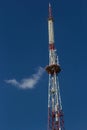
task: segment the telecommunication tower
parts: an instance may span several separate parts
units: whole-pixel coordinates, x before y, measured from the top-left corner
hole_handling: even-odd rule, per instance
[[[60,91],[59,83],[58,79],[58,75],[61,70],[59,63],[58,57],[56,51],[54,44],[54,30],[53,21],[52,10],[50,2],[49,4],[49,10],[48,25],[49,42],[49,65],[46,66],[46,70],[49,75],[49,79],[48,92],[48,130],[64,130],[64,126],[63,113],[61,100]]]

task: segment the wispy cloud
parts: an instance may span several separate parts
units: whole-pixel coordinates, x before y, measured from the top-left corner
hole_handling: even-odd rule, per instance
[[[37,84],[41,77],[44,71],[45,70],[41,67],[39,67],[37,73],[33,74],[31,77],[22,79],[21,81],[16,81],[18,80],[14,79],[5,80],[6,83],[17,87],[23,89],[30,89],[35,88],[33,87]]]

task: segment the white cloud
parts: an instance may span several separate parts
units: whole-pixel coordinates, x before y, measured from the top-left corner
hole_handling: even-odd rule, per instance
[[[30,89],[35,88],[33,87],[37,84],[41,77],[44,71],[45,70],[41,67],[39,67],[37,73],[33,74],[31,77],[22,79],[20,82],[15,79],[11,79],[7,80],[4,81],[8,84],[10,84],[19,88],[24,89]]]

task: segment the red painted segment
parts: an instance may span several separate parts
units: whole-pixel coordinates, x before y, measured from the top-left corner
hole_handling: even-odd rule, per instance
[[[49,44],[49,50],[54,50],[54,44]]]

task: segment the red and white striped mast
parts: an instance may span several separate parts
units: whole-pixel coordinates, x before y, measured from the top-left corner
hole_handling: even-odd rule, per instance
[[[61,70],[59,63],[58,57],[56,51],[55,47],[54,46],[54,30],[53,21],[52,10],[50,2],[49,4],[49,12],[48,23],[48,27],[49,43],[49,64],[50,65],[46,66],[46,70],[49,75],[49,79],[48,94],[48,130],[64,130],[64,125],[63,114],[61,101],[60,90],[59,86],[58,75]]]

